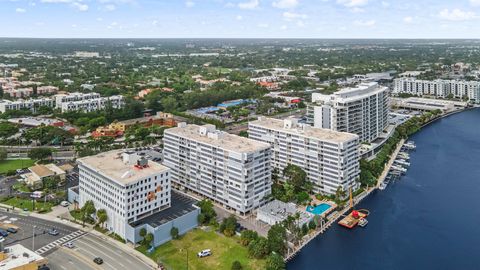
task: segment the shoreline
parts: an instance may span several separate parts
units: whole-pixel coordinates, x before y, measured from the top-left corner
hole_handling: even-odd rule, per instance
[[[302,249],[318,236],[326,232],[328,228],[340,218],[344,216],[350,209],[350,207],[345,207],[328,221],[326,224],[322,224],[320,230],[316,230],[312,235],[307,235],[302,243],[291,253],[287,254],[284,260],[287,263],[293,259]],[[385,164],[385,168],[381,175],[377,180],[377,185],[373,187],[367,189],[363,192],[356,196],[353,200],[353,206],[355,206],[370,195],[373,192],[377,190],[380,185],[384,180],[386,175],[390,169],[393,164],[393,161],[397,158],[399,151],[405,142],[409,137],[401,140],[397,145],[397,147],[390,157],[389,161]],[[457,110],[443,114],[429,121],[423,125],[421,127],[416,133],[425,127],[437,121],[455,114],[474,109],[480,108],[480,107],[468,107],[463,109]],[[379,179],[384,178],[381,180]]]

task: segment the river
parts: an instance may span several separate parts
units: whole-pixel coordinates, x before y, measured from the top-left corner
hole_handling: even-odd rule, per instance
[[[417,150],[411,153],[411,165],[406,175],[394,183],[390,183],[386,190],[374,192],[356,207],[370,209],[369,224],[364,228],[346,229],[335,224],[324,234],[313,240],[287,265],[288,269],[346,269],[350,270],[377,269],[480,269],[480,109],[475,109],[453,115],[439,120],[424,128],[411,138],[417,145]]]

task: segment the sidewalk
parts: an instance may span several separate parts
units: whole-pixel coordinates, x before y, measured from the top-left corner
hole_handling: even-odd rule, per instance
[[[29,212],[25,212],[25,216],[30,216],[36,218],[42,219],[47,221],[59,223],[84,231],[100,238],[104,241],[108,242],[113,245],[121,249],[125,252],[129,254],[147,264],[153,269],[158,269],[158,264],[142,253],[134,249],[132,245],[122,243],[94,229],[93,226],[88,224],[84,227],[67,219],[52,215],[52,212],[45,214],[41,214]],[[12,206],[6,205],[0,203],[1,208],[9,209],[10,212],[17,214],[24,214],[22,210],[17,208],[14,211]]]

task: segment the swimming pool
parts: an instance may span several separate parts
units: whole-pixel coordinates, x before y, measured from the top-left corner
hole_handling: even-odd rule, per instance
[[[307,206],[306,209],[307,212],[317,215],[320,215],[326,211],[331,208],[331,205],[330,205],[326,203],[322,203],[314,207],[312,206]]]

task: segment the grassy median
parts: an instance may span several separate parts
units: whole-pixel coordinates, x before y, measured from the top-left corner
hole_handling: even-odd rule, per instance
[[[238,237],[227,237],[218,234],[214,231],[205,231],[200,229],[196,229],[184,235],[180,239],[170,241],[158,247],[155,251],[150,254],[146,254],[146,248],[142,246],[137,249],[151,258],[156,262],[161,262],[169,269],[182,270],[187,269],[187,248],[188,250],[188,265],[190,270],[202,270],[225,269],[231,269],[233,261],[239,261],[242,265],[244,269],[256,270],[265,269],[265,260],[259,260],[248,258],[247,248],[241,245],[238,241]],[[203,249],[211,249],[213,255],[205,258],[198,258],[196,254]]]

